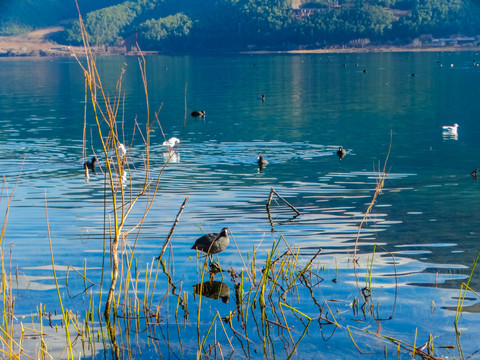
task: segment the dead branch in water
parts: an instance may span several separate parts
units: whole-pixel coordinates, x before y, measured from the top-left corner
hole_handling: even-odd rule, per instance
[[[270,205],[273,195],[274,194],[288,206],[298,215],[301,215],[301,213],[291,204],[275,191],[273,187],[272,186],[270,193],[266,206],[267,208],[267,212],[269,212],[269,209]]]

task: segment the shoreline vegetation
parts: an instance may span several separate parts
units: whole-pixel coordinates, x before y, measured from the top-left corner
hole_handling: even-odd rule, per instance
[[[57,26],[36,30],[25,34],[9,36],[0,36],[0,57],[66,57],[76,55],[81,57],[84,53],[84,46],[68,46],[59,44],[49,39],[51,35],[57,32],[63,31],[63,27]],[[292,54],[351,53],[394,52],[443,52],[466,51],[480,51],[480,46],[465,45],[432,46],[423,44],[419,45],[391,46],[386,44],[384,45],[368,45],[361,47],[332,46],[327,48],[305,49],[271,50],[262,50],[240,51],[236,53],[254,54],[288,53]],[[139,51],[127,51],[125,47],[111,47],[110,46],[91,46],[92,50],[96,55],[103,56],[118,55],[135,56],[139,55]],[[142,51],[144,55],[169,54],[159,51]]]

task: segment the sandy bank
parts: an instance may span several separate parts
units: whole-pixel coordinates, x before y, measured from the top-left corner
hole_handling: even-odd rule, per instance
[[[74,53],[79,55],[83,54],[83,47],[66,46],[58,44],[48,39],[51,34],[65,30],[60,26],[37,30],[26,34],[14,36],[0,36],[0,57],[11,56],[70,56]],[[451,51],[480,51],[480,47],[466,46],[430,47],[426,46],[422,47],[417,47],[407,46],[403,47],[375,46],[367,46],[362,48],[336,48],[280,51],[253,51],[241,52],[250,54],[275,53],[308,54],[351,53],[366,53],[397,52],[427,52],[442,51],[446,52]],[[104,51],[103,47],[96,52],[100,55],[112,55]],[[117,47],[114,55],[130,55],[125,52],[119,52]]]
[[[0,36],[0,56],[70,56],[72,51],[76,52],[81,50],[81,47],[75,47],[63,46],[48,40],[48,37],[55,32],[63,31],[63,27],[58,26],[37,30],[29,33],[13,36]]]

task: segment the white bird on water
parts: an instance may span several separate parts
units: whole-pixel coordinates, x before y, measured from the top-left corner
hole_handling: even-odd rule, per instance
[[[125,148],[124,144],[120,143],[119,144],[117,148],[119,154],[121,158],[125,157],[127,152],[126,147]]]
[[[168,140],[164,141],[162,145],[166,146],[169,151],[172,151],[175,146],[180,143],[180,139],[176,138],[177,137],[173,137]]]
[[[454,126],[442,126],[443,132],[445,134],[451,135],[455,135],[458,134],[458,130],[457,130],[459,125],[456,123],[455,122]]]

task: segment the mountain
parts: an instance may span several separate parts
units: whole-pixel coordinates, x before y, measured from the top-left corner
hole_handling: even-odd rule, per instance
[[[406,44],[421,36],[425,38],[446,37],[460,34],[471,37],[480,34],[480,8],[467,0],[238,0],[129,0],[125,1],[91,0],[79,0],[84,22],[90,38],[96,44],[128,46],[137,42],[143,50],[179,51],[280,49],[338,46],[363,46],[367,44]],[[0,26],[4,33],[17,31],[23,27],[28,28],[57,24],[62,20],[76,17],[76,7],[66,0],[7,0],[3,5],[5,12],[0,9]],[[80,44],[81,40],[78,21],[72,21],[66,28],[65,32],[54,40],[68,45]]]

